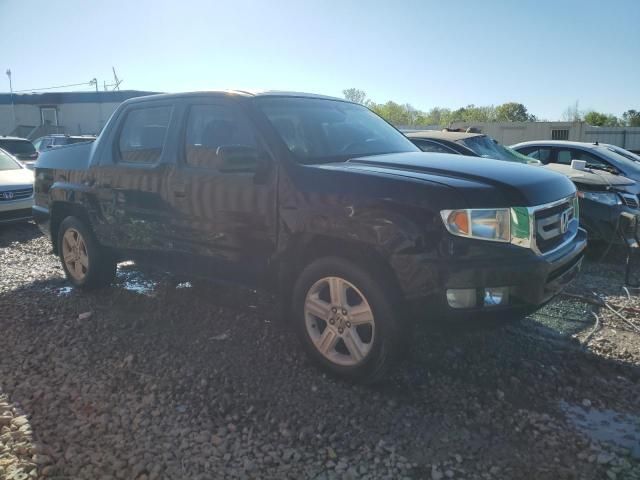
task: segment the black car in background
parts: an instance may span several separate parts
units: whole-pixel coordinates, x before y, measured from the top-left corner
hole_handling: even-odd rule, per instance
[[[0,148],[10,153],[11,154],[29,168],[33,168],[33,164],[38,159],[38,153],[32,143],[28,139],[16,137],[4,136],[0,136]]]
[[[405,132],[405,135],[417,146],[423,151],[430,152],[450,153],[471,156],[489,158],[526,164],[539,165],[540,162],[522,155],[517,152],[502,145],[492,138],[482,133],[453,131],[423,130],[424,131]]]
[[[95,135],[76,135],[56,134],[46,135],[47,136],[40,137],[33,142],[34,146],[39,153],[49,148],[78,143],[95,141],[96,137]]]
[[[626,172],[633,173],[637,171],[640,179],[640,164],[618,153],[609,145],[583,144],[576,142],[543,141],[521,143],[510,148],[504,147],[487,135],[465,132],[435,131],[406,132],[412,142],[424,151],[440,151],[478,157],[492,158],[523,163],[550,164],[546,167],[571,178],[578,190],[581,226],[587,230],[589,241],[595,251],[610,242],[634,244],[637,218],[640,214],[639,203],[640,185],[623,175],[620,169],[624,167]],[[577,170],[571,167],[571,159],[586,160],[588,170]],[[527,161],[527,155],[532,162]]]

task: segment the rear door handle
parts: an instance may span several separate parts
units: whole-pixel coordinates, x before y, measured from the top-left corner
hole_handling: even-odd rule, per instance
[[[174,184],[173,190],[175,198],[176,197],[182,198],[186,197],[186,188],[185,184]]]

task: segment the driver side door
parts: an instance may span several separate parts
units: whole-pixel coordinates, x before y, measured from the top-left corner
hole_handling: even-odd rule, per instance
[[[183,266],[191,272],[253,284],[258,284],[276,247],[276,168],[265,156],[261,169],[234,168],[225,164],[220,147],[237,147],[263,151],[259,134],[243,111],[234,102],[222,99],[190,101],[185,112],[179,159],[168,175],[169,193],[173,216],[173,231],[180,233],[173,242],[178,254],[183,253]]]

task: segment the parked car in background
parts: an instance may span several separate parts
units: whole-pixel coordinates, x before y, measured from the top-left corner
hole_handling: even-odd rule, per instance
[[[615,147],[607,144],[561,141],[544,140],[542,141],[532,141],[515,144],[511,148],[522,154],[538,160],[545,164],[554,164],[571,165],[572,159],[586,161],[588,168],[600,171],[604,171],[625,176],[640,183],[640,163],[627,155],[620,152],[620,147]]]
[[[636,216],[640,214],[638,202],[640,185],[634,181],[621,175],[603,171],[594,172],[571,169],[570,162],[562,165],[551,164],[547,167],[570,178],[575,184],[578,190],[580,208],[581,226],[587,230],[590,243],[594,247],[592,251],[598,251],[602,245],[611,242],[633,242],[635,232]],[[510,148],[504,147],[488,136],[476,133],[437,131],[422,131],[405,134],[418,146],[425,151],[443,151],[447,149],[463,155],[488,157],[521,162],[527,152],[538,166],[554,158],[551,154],[539,156],[540,149],[533,146],[520,149],[520,144]],[[578,159],[582,156],[571,151]],[[583,159],[592,154],[584,153]],[[608,146],[601,146],[609,152]],[[537,142],[527,142],[528,145]]]
[[[49,148],[77,143],[88,142],[94,141],[97,137],[94,135],[77,135],[55,134],[40,137],[33,141],[34,146],[39,153]]]
[[[615,152],[616,153],[636,162],[640,162],[640,156],[636,153],[630,151],[616,145],[608,144],[600,144]]]
[[[368,381],[379,378],[401,348],[408,331],[403,312],[416,305],[422,321],[436,321],[449,313],[463,322],[482,323],[482,316],[503,314],[515,319],[543,306],[579,272],[587,237],[578,224],[576,188],[566,177],[545,169],[487,159],[482,162],[459,155],[421,153],[407,138],[364,106],[339,99],[299,93],[235,91],[158,95],[127,100],[117,108],[95,143],[56,148],[43,152],[36,166],[36,203],[33,217],[50,237],[69,281],[79,288],[105,287],[113,281],[118,260],[129,259],[192,277],[205,276],[269,288],[278,293],[292,326],[312,359],[332,372],[349,378]]]
[[[539,165],[539,162],[518,153],[500,144],[492,138],[484,134],[477,133],[450,131],[426,130],[421,131],[411,132],[404,133],[408,138],[423,151],[428,152],[450,153],[471,156],[489,158],[526,164]]]
[[[33,196],[33,187],[34,177],[33,172],[29,170],[10,154],[4,150],[0,149],[0,224],[12,223],[31,220],[32,216]]]
[[[4,150],[12,155],[29,168],[33,168],[33,165],[38,157],[38,153],[32,143],[28,139],[16,137],[0,136],[0,148]]]
[[[599,254],[609,243],[633,245],[637,241],[635,237],[640,215],[638,196],[640,185],[626,177],[592,169],[580,170],[561,164],[549,164],[545,168],[551,169],[568,177],[575,183],[578,191],[581,227],[587,230],[590,250],[594,254]]]

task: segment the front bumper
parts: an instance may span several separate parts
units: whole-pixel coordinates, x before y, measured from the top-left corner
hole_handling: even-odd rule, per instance
[[[423,294],[408,299],[414,304],[428,305],[428,309],[447,314],[464,314],[484,312],[525,311],[529,312],[538,309],[559,293],[579,272],[587,242],[587,236],[585,230],[579,229],[576,236],[561,248],[546,255],[538,255],[530,249],[513,245],[450,237],[447,241],[446,253],[437,260],[424,258],[420,269],[426,274],[419,276]],[[477,303],[472,308],[453,308],[447,298],[447,290],[475,289],[477,293]],[[508,300],[505,304],[485,306],[483,300],[485,289],[508,287]]]
[[[0,224],[6,224],[27,221],[32,218],[32,207],[34,200],[32,196],[31,198],[27,198],[18,200],[12,200],[8,201],[6,200],[0,201]]]
[[[626,229],[625,220],[622,215],[635,217],[640,215],[640,210],[630,208],[624,205],[618,205],[610,206],[587,200],[581,198],[580,205],[580,224],[587,232],[588,238],[590,242],[599,242],[619,244],[623,244],[624,241],[620,234],[621,228]]]

